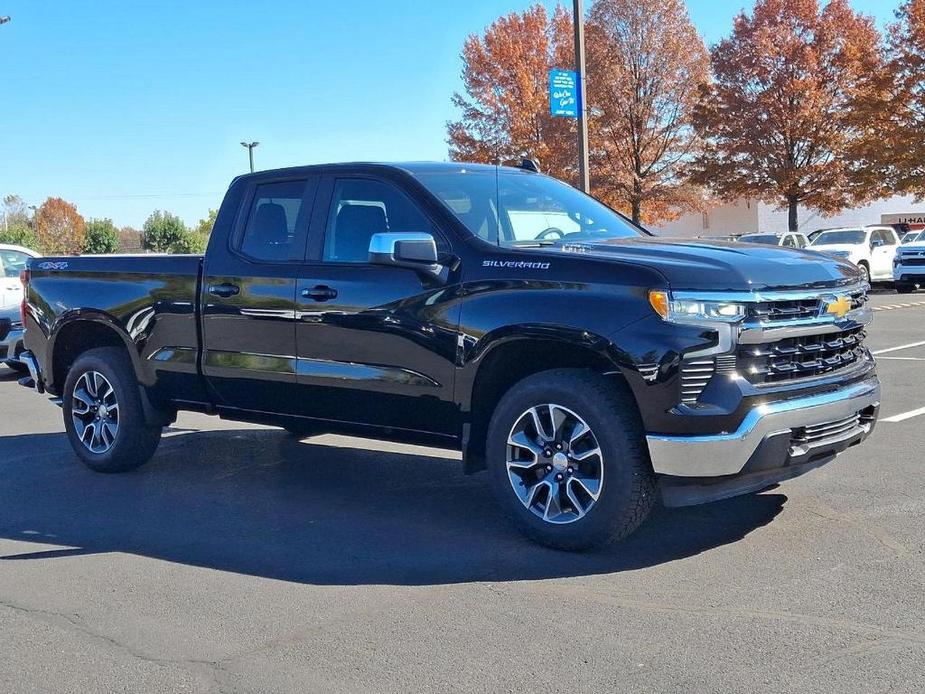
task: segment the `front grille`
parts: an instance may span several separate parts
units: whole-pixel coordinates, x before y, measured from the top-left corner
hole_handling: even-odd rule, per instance
[[[865,336],[863,328],[858,327],[839,333],[789,338],[772,343],[740,346],[738,352],[738,366],[741,373],[753,384],[770,383],[823,375],[851,365],[864,358],[866,352],[863,343]]]
[[[925,266],[925,258],[913,258],[902,256],[901,259],[901,264],[905,266]]]
[[[818,299],[802,299],[800,300],[767,302],[756,304],[751,307],[750,318],[763,323],[774,323],[782,321],[790,321],[817,317],[819,313],[820,303]]]
[[[805,321],[817,318],[824,313],[824,296],[817,297],[759,302],[750,306],[747,321],[767,326],[774,326],[795,321]],[[850,310],[855,310],[865,305],[868,299],[866,289],[860,288],[846,294],[851,302]]]
[[[811,426],[797,428],[793,430],[791,440],[792,444],[797,445],[813,444],[830,440],[835,440],[861,427],[861,413],[859,412],[845,418]]]

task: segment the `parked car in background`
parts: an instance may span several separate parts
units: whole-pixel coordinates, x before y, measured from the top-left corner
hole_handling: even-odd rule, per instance
[[[0,244],[0,308],[11,306],[17,306],[17,311],[23,297],[23,289],[20,279],[20,273],[26,269],[27,261],[31,258],[40,257],[40,254],[32,250],[20,246]]]
[[[919,240],[925,240],[925,230],[909,231],[901,237],[901,242],[903,245],[915,242]]]
[[[810,248],[851,262],[859,268],[867,281],[893,281],[893,259],[900,240],[895,230],[888,226],[868,226],[827,230],[820,232],[812,242]]]
[[[808,238],[804,234],[797,232],[785,232],[781,233],[759,233],[745,234],[737,238],[739,242],[764,244],[795,248],[806,248],[810,243]]]
[[[925,285],[925,232],[921,232],[920,240],[905,243],[897,248],[893,261],[893,277],[896,291],[900,293],[907,293],[914,292],[920,286]]]
[[[0,310],[0,362],[18,372],[23,373],[27,371],[27,367],[19,360],[19,356],[23,351],[23,336],[24,332],[19,305],[15,305]]]

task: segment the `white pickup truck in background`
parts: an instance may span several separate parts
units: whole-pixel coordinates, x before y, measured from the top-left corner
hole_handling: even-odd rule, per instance
[[[897,248],[893,261],[893,277],[896,291],[900,293],[909,293],[915,291],[918,286],[925,285],[925,239],[902,245]]]
[[[848,260],[859,268],[867,281],[884,281],[888,282],[893,280],[892,263],[896,250],[900,244],[900,239],[895,230],[888,226],[868,226],[866,227],[843,228],[826,230],[814,237],[810,249]]]
[[[5,308],[11,306],[19,306],[23,298],[23,288],[20,278],[20,272],[25,269],[28,259],[38,257],[39,253],[20,246],[0,244],[0,308]]]

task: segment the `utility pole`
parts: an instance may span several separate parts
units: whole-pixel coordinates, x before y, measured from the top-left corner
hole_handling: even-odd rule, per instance
[[[588,125],[587,121],[588,111],[586,93],[585,62],[584,17],[583,0],[573,0],[573,11],[575,67],[578,84],[578,123],[579,175],[579,188],[586,193],[590,193],[589,153]]]
[[[246,142],[242,141],[240,144],[244,147],[248,149],[250,172],[254,174],[254,156],[253,152],[254,148],[260,144],[258,141],[250,142]]]

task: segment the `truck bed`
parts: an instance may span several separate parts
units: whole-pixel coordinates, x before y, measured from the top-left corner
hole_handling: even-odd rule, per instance
[[[132,342],[130,350],[145,384],[152,385],[162,377],[168,377],[162,386],[198,387],[197,368],[198,343],[197,302],[202,257],[191,255],[107,255],[72,257],[46,257],[30,262],[29,308],[43,334],[47,363],[51,364],[55,341],[66,331],[67,323],[77,318],[119,326]]]

